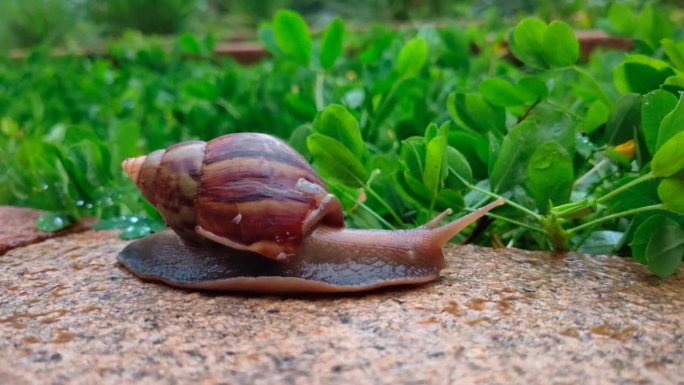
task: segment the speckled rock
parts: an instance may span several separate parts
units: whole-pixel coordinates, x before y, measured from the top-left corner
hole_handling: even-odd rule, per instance
[[[39,210],[9,206],[0,206],[0,256],[11,249],[42,241],[49,238],[62,236],[67,234],[86,230],[91,226],[93,221],[90,219],[80,221],[75,225],[62,231],[51,233],[39,231],[35,225],[36,220],[45,212]]]
[[[647,269],[631,261],[613,257],[555,256],[546,253],[450,246],[447,251],[449,267],[439,281],[419,287],[377,291],[368,294],[331,296],[276,296],[188,291],[138,280],[115,262],[116,253],[126,245],[111,232],[88,232],[50,240],[10,251],[0,259],[0,384],[157,384],[338,384],[570,384],[629,383],[648,384],[684,384],[684,281],[682,273],[664,280],[652,277]]]

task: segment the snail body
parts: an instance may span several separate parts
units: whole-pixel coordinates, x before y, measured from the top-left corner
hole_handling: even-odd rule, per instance
[[[208,142],[185,142],[163,151],[124,161],[123,167],[140,188],[146,198],[159,210],[171,229],[130,243],[116,259],[140,278],[161,281],[173,286],[202,289],[277,292],[354,292],[401,284],[419,284],[437,279],[445,264],[441,247],[461,230],[504,201],[498,200],[445,225],[439,225],[451,211],[447,210],[423,226],[410,230],[364,230],[344,228],[342,210],[338,199],[327,192],[322,181],[298,153],[283,142],[266,134],[229,134]],[[222,226],[235,229],[237,224],[240,231],[225,231]],[[238,150],[224,148],[240,143]],[[251,157],[257,160],[242,160]]]

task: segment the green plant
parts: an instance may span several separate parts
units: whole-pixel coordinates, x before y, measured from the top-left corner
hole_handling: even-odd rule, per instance
[[[522,20],[515,28],[492,35],[489,30],[423,27],[416,31],[397,31],[378,25],[361,34],[347,33],[343,19],[335,19],[319,36],[313,36],[299,13],[281,10],[258,33],[261,41],[273,57],[250,68],[210,57],[214,42],[191,35],[180,35],[170,53],[154,41],[132,34],[109,48],[116,65],[107,59],[51,59],[38,51],[16,70],[9,61],[0,65],[0,115],[2,119],[0,163],[0,201],[64,212],[61,222],[87,214],[106,219],[101,226],[125,226],[130,237],[155,229],[155,213],[141,198],[119,169],[120,160],[192,138],[207,139],[232,132],[265,131],[285,139],[313,163],[334,193],[342,199],[348,225],[366,228],[402,228],[423,222],[445,208],[468,212],[492,197],[505,197],[507,203],[467,234],[467,241],[527,248],[632,255],[661,277],[673,273],[682,260],[684,153],[682,38],[672,31],[651,51],[637,47],[634,53],[596,52],[587,63],[579,63],[578,43],[572,29],[563,21]],[[522,67],[503,59],[502,45],[506,40]],[[470,45],[478,47],[478,55],[470,55]]]
[[[13,0],[6,0],[0,3],[0,35],[3,39],[2,47],[8,47],[12,46],[27,47],[42,44],[60,43],[69,32],[73,30],[78,14],[76,4],[68,0],[35,0],[31,1]]]
[[[144,33],[169,34],[180,32],[188,17],[197,7],[197,1],[193,0],[102,0],[88,0],[86,4],[89,15],[97,22],[102,23],[107,33],[119,34],[128,29],[134,29]]]

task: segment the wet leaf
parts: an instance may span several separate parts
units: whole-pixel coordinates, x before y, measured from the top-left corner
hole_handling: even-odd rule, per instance
[[[549,209],[551,203],[557,205],[565,203],[569,200],[574,180],[574,173],[572,161],[567,152],[558,142],[549,142],[536,149],[532,155],[527,169],[529,180],[530,191],[535,199],[537,206],[540,211],[545,212]]]
[[[55,232],[67,228],[77,222],[74,217],[68,214],[64,213],[47,213],[42,215],[38,218],[36,222],[36,226],[40,231],[47,232]]]
[[[491,186],[493,192],[504,192],[509,190],[526,178],[528,163],[532,154],[535,150],[539,134],[539,126],[537,121],[533,119],[528,119],[514,127],[504,139],[500,150],[489,179]]]
[[[664,117],[671,113],[674,108],[677,104],[677,98],[670,93],[662,90],[655,90],[643,96],[641,117],[642,119],[642,130],[644,134],[646,144],[649,151],[652,155],[656,152],[661,123]]]
[[[662,215],[655,215],[645,220],[636,230],[632,241],[630,245],[632,250],[632,255],[636,260],[645,265],[649,264],[649,260],[647,256],[647,247],[654,233],[658,232],[661,229],[668,226],[678,226],[677,222],[672,219]]]
[[[653,273],[660,277],[665,277],[674,274],[681,263],[684,256],[684,233],[678,224],[673,223],[669,223],[658,229],[651,236],[646,247],[646,257],[649,268]]]
[[[678,102],[674,109],[670,112],[662,119],[659,129],[656,147],[656,151],[667,141],[679,132],[684,132],[684,94],[681,94]]]

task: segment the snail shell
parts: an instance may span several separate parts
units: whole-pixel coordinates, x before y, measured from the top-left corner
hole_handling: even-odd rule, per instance
[[[339,200],[327,191],[321,179],[303,157],[284,142],[270,135],[250,133],[242,133],[222,136],[208,142],[192,141],[182,143],[139,157],[125,160],[122,165],[125,171],[138,186],[147,200],[159,211],[170,228],[188,243],[203,244],[208,240],[236,249],[252,251],[277,260],[286,260],[293,255],[304,237],[320,222],[333,227],[343,227],[343,211]]]

